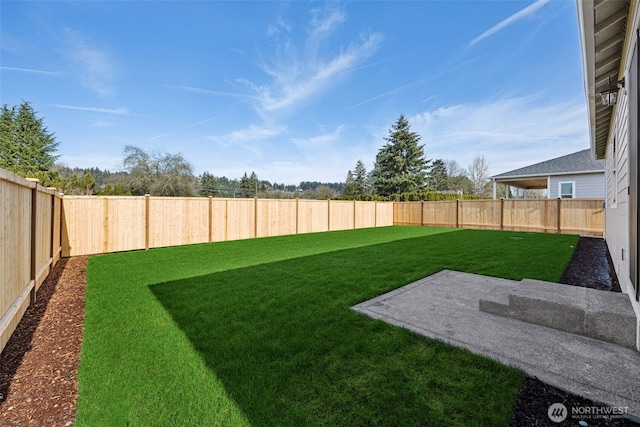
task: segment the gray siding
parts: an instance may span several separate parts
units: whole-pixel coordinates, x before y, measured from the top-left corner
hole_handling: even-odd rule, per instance
[[[575,194],[575,198],[605,198],[605,173],[594,173],[592,174],[564,175],[558,176],[551,176],[549,194],[549,198],[558,198],[559,194],[558,187],[560,182],[575,182],[575,186],[574,190]]]

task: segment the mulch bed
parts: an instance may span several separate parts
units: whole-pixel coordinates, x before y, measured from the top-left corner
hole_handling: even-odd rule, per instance
[[[0,426],[70,426],[74,424],[77,398],[77,372],[83,331],[87,257],[76,257],[59,261],[38,291],[36,302],[30,306],[0,356]]]
[[[39,290],[37,302],[30,307],[0,356],[0,425],[19,426],[70,426],[74,424],[77,398],[77,374],[83,329],[87,257],[73,257],[59,262]],[[594,402],[569,393],[528,376],[524,381],[513,412],[511,426],[577,426],[579,420],[570,418],[560,423],[552,422],[548,415],[549,406],[554,403],[563,403],[571,412],[571,407],[586,407],[597,406]],[[603,239],[581,238],[562,279],[562,283],[620,291],[606,248],[606,244]],[[588,421],[588,426],[638,426],[626,418],[600,418]]]

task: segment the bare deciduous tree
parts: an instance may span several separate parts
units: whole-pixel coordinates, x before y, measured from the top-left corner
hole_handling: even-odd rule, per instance
[[[475,157],[472,162],[468,167],[467,174],[473,185],[473,194],[475,195],[488,197],[490,194],[490,189],[488,188],[489,168],[489,161],[483,154]]]

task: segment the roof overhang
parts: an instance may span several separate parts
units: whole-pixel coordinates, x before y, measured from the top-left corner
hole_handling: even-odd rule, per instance
[[[627,0],[577,0],[578,16],[582,50],[585,93],[588,106],[588,114],[590,130],[590,144],[592,156],[596,159],[604,159],[607,144],[613,115],[614,107],[603,105],[596,97],[608,83],[610,78],[612,82],[622,79],[623,75],[622,61],[626,37],[626,26],[631,3]]]
[[[598,174],[604,175],[605,171],[601,170],[602,171],[582,171],[546,174],[534,174],[528,175],[497,177],[499,176],[489,177],[497,183],[500,183],[514,187],[524,189],[547,189],[548,183],[548,179],[551,177],[565,176],[572,175]]]

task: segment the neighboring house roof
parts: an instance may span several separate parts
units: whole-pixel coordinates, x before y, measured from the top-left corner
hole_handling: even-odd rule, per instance
[[[547,188],[547,177],[557,175],[604,173],[605,169],[604,160],[592,160],[591,149],[586,149],[581,151],[556,158],[514,170],[490,177],[498,182],[502,182],[516,187],[530,189],[543,189]]]
[[[577,0],[581,44],[582,48],[584,83],[588,107],[588,113],[590,128],[590,144],[594,157],[603,160],[610,129],[613,107],[602,104],[596,97],[608,84],[609,78],[613,84],[624,77],[620,73],[622,55],[626,46],[625,41],[626,29],[630,6],[630,1],[610,0]]]

